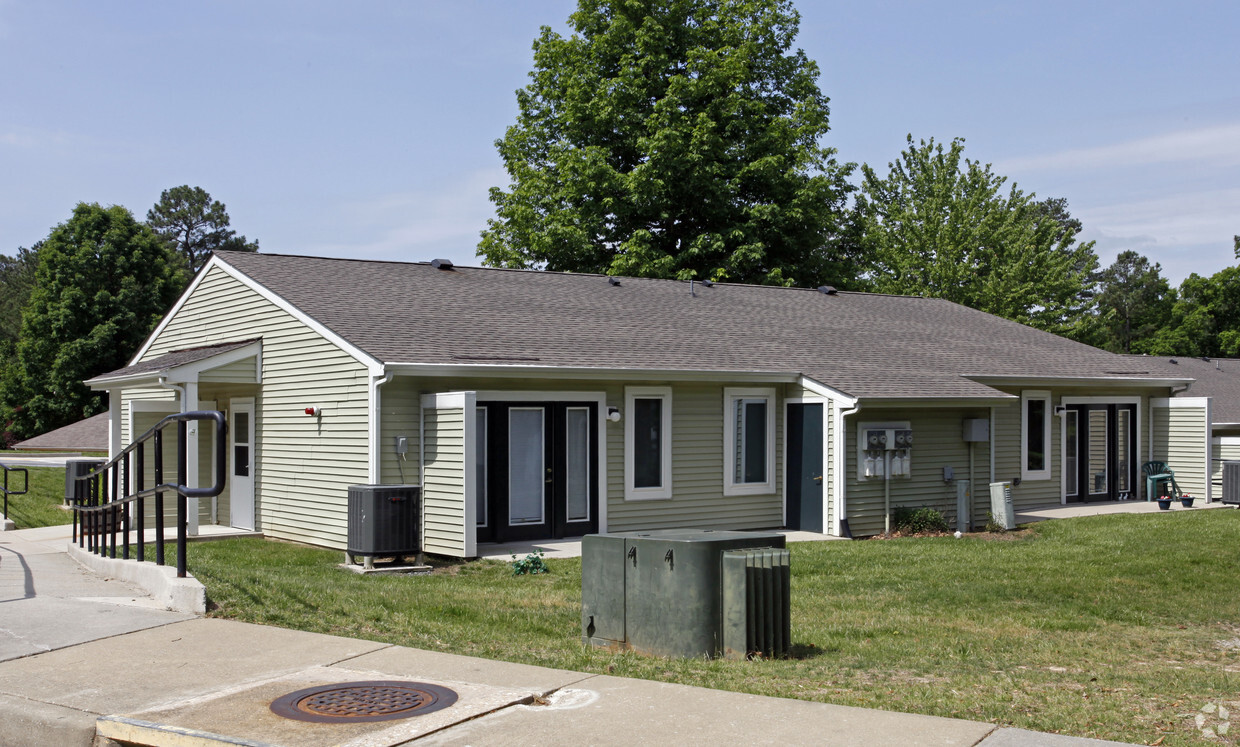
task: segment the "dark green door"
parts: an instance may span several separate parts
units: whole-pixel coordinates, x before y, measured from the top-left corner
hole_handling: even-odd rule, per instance
[[[824,532],[823,496],[823,405],[819,403],[809,404],[789,404],[787,414],[788,444],[786,524],[789,529],[817,532]]]

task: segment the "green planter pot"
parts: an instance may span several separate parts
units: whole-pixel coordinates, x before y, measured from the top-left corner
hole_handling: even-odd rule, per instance
[[[1162,499],[1164,498],[1158,498],[1157,501],[1160,510],[1170,510],[1172,502],[1170,498]]]

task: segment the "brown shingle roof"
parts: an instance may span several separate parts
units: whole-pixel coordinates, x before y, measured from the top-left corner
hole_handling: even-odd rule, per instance
[[[727,284],[712,287],[671,280],[624,278],[613,287],[604,276],[480,268],[436,269],[425,263],[404,263],[249,253],[229,253],[216,256],[384,363],[482,363],[662,370],[771,371],[799,372],[858,397],[994,397],[997,391],[963,375],[1074,377],[1143,376],[1129,359],[943,300],[845,292],[830,296],[813,290]]]
[[[120,369],[98,375],[87,381],[88,383],[157,372],[207,359],[213,356],[239,348],[255,342],[258,338],[190,348],[173,351],[153,359],[138,362]]]
[[[1191,397],[1207,396],[1212,398],[1212,422],[1217,423],[1240,423],[1240,359],[1211,359],[1178,357],[1134,356],[1126,357],[1141,362],[1157,374],[1190,377],[1195,379],[1191,386],[1182,396]]]
[[[45,433],[14,445],[14,449],[23,450],[72,451],[107,451],[109,446],[109,413],[105,412]]]

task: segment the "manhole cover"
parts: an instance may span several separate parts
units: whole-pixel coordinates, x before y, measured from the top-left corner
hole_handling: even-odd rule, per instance
[[[350,723],[402,719],[438,710],[452,705],[457,699],[457,694],[449,689],[419,682],[388,681],[366,681],[335,684],[304,689],[282,696],[271,703],[270,710],[279,716],[304,721],[322,723]]]

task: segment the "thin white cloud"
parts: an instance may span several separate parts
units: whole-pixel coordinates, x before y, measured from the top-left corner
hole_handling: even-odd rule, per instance
[[[996,164],[999,173],[1016,174],[1037,170],[1075,171],[1159,163],[1171,163],[1191,161],[1207,161],[1213,166],[1240,165],[1240,122],[1217,126],[1179,131],[1098,147],[1073,149],[1047,154],[1012,158]]]
[[[479,264],[474,255],[480,232],[495,212],[487,196],[491,186],[507,185],[507,174],[500,168],[467,173],[458,181],[434,190],[420,190],[388,194],[374,200],[342,205],[338,218],[351,234],[360,237],[357,242],[327,242],[310,247],[310,253],[384,259],[419,261],[442,257],[464,264]]]
[[[1135,243],[1168,246],[1180,246],[1192,244],[1218,244],[1230,247],[1232,237],[1240,228],[1240,188],[1225,189],[1174,194],[1160,198],[1134,201],[1074,210],[1087,228],[1110,240],[1129,240]]]

